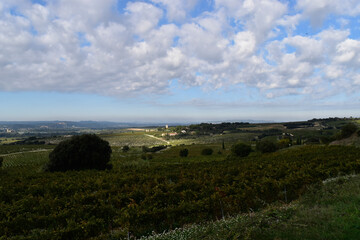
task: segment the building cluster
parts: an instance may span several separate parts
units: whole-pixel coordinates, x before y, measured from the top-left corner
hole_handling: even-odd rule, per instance
[[[8,128],[0,128],[0,132],[5,133],[15,133],[16,131],[12,129]]]

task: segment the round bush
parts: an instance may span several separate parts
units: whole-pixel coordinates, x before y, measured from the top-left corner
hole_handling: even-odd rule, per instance
[[[235,155],[241,157],[245,157],[249,155],[251,151],[252,151],[251,146],[248,145],[243,143],[239,143],[234,145],[233,145],[231,149],[231,152]]]
[[[353,133],[357,131],[357,126],[353,123],[350,123],[346,124],[346,125],[342,127],[341,132],[341,137],[344,138],[350,137]]]
[[[180,157],[187,157],[189,152],[188,149],[184,148],[186,149],[181,149],[179,152]]]
[[[266,140],[258,142],[257,142],[256,146],[256,150],[260,151],[262,153],[269,153],[274,152],[278,149],[277,148],[276,144],[270,141]]]
[[[202,150],[201,154],[204,155],[212,155],[213,151],[214,150],[210,148],[206,148]]]
[[[130,149],[130,147],[126,145],[122,147],[122,151],[124,152],[128,152]]]
[[[50,161],[45,167],[45,171],[63,171],[72,170],[93,169],[97,169],[102,170],[111,168],[111,165],[108,164],[112,151],[110,146],[108,142],[103,140],[99,137],[93,134],[85,134],[80,136],[74,136],[70,139],[62,142],[58,145],[55,148],[50,154],[49,157]]]

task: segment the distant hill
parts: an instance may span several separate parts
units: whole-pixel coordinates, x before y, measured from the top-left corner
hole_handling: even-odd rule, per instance
[[[117,128],[140,127],[144,127],[152,124],[146,123],[126,123],[128,122],[121,123],[117,122],[97,121],[78,121],[80,122],[72,121],[0,121],[0,128],[7,128],[16,130],[23,129],[29,129],[27,128],[36,129],[77,129],[81,128],[92,129],[102,129]],[[159,126],[160,124],[155,125]]]

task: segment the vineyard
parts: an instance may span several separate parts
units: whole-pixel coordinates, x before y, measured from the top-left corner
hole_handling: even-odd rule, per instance
[[[220,145],[209,145],[215,152],[210,156],[200,155],[202,149],[207,146],[195,145],[189,147],[189,158],[183,162],[178,155],[180,147],[173,147],[165,151],[154,153],[152,159],[141,159],[141,148],[133,148],[126,154],[119,148],[114,147],[111,161],[114,166],[113,170],[99,171],[93,170],[52,173],[38,171],[46,160],[48,152],[40,152],[14,155],[3,158],[5,167],[0,172],[0,236],[4,239],[100,239],[138,237],[180,227],[188,224],[214,220],[244,212],[261,209],[276,201],[289,202],[296,199],[304,193],[306,186],[340,174],[358,173],[360,169],[360,149],[354,147],[336,146],[304,146],[264,155],[255,153],[245,158],[230,157],[226,149],[219,153]]]
[[[123,133],[119,134],[101,135],[101,136],[104,140],[108,141],[111,146],[122,146],[126,145],[133,146],[157,145],[164,144],[164,141],[159,140],[155,138],[147,136],[144,132],[136,132],[132,133]]]
[[[24,168],[28,168],[32,166],[38,166],[46,163],[48,160],[49,151],[47,150],[39,150],[41,151],[33,152],[27,152],[15,153],[4,156],[4,160],[3,167],[6,168],[15,167]]]

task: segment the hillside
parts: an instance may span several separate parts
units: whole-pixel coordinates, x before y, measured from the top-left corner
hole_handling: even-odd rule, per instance
[[[165,240],[180,239],[184,240],[199,239],[209,240],[212,239],[222,240],[233,239],[243,239],[266,240],[275,239],[302,240],[307,239],[311,240],[360,239],[360,214],[358,208],[358,203],[360,200],[360,175],[351,175],[332,179],[313,185],[309,187],[306,194],[290,204],[272,204],[262,211],[243,214],[218,221],[189,226],[185,228],[175,230],[165,233],[142,238],[140,240]]]
[[[336,145],[351,146],[355,146],[360,147],[360,137],[357,132],[353,134],[348,138],[343,139],[334,141],[329,144],[330,145]]]
[[[191,224],[214,220],[251,211],[260,211],[276,201],[290,202],[297,199],[305,192],[307,186],[338,175],[360,172],[360,149],[346,146],[305,146],[269,154],[254,153],[246,158],[226,157],[230,151],[221,149],[221,144],[216,145],[188,145],[189,156],[185,158],[179,156],[179,151],[183,146],[174,147],[162,152],[151,154],[151,158],[142,158],[141,148],[133,147],[126,154],[119,148],[113,147],[113,154],[111,162],[114,166],[113,170],[101,171],[90,170],[53,173],[39,171],[46,160],[47,152],[36,152],[8,155],[4,157],[4,168],[0,172],[0,234],[6,239],[108,239],[112,237],[118,239],[124,238],[128,235],[138,238],[150,234],[154,231],[161,232]],[[201,154],[202,149],[212,147],[215,152],[223,152],[207,156]]]

